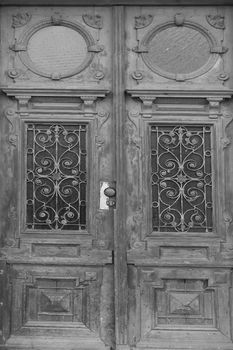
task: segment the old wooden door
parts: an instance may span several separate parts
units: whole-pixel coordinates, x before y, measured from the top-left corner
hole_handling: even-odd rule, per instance
[[[133,349],[232,349],[232,269],[233,265],[232,208],[232,111],[233,7],[119,6],[3,7],[1,11],[1,259],[1,289],[0,348],[13,350],[26,349]]]

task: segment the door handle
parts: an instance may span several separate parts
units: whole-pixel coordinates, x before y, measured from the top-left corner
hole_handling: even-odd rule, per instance
[[[114,208],[116,207],[116,189],[114,187],[108,186],[110,187],[105,188],[104,192],[105,196],[109,197],[108,198],[106,202],[106,203],[109,207]]]

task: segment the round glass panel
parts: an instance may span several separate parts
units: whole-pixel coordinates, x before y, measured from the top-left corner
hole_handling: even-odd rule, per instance
[[[156,67],[166,72],[176,74],[189,74],[199,69],[205,65],[209,59],[210,55],[210,45],[207,39],[203,34],[196,30],[185,26],[179,27],[175,26],[164,29],[155,34],[149,42],[148,45],[149,52],[144,56],[149,65],[156,70]]]
[[[65,75],[79,67],[85,60],[87,53],[87,45],[82,35],[73,29],[63,26],[50,26],[41,29],[31,36],[28,42],[27,52],[30,59],[37,70],[47,74],[60,73],[61,75]]]

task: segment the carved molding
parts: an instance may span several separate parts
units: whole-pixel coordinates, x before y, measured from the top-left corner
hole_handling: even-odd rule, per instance
[[[139,99],[142,103],[141,104],[141,114],[146,118],[151,118],[153,113],[153,105],[156,98],[202,98],[207,100],[209,104],[209,119],[216,119],[221,116],[220,103],[225,99],[230,99],[233,94],[233,90],[229,90],[225,89],[221,90],[158,90],[142,90],[136,89],[134,90],[126,90],[127,94],[131,96],[131,97],[135,99]]]
[[[29,88],[0,87],[0,88],[6,95],[11,97],[20,96],[24,96],[26,95],[32,97],[82,97],[80,96],[86,97],[90,97],[91,100],[94,97],[98,98],[102,98],[106,97],[109,93],[110,92],[109,90],[99,89],[67,89],[39,88],[35,87],[33,88],[27,87]]]
[[[144,62],[150,70],[163,77],[168,79],[172,79],[178,81],[184,81],[188,79],[192,79],[202,75],[208,72],[215,64],[219,56],[217,55],[227,53],[227,48],[223,47],[211,33],[204,27],[197,23],[190,21],[186,21],[184,15],[181,13],[177,13],[174,17],[174,21],[169,21],[155,27],[151,30],[146,33],[142,40],[138,41],[138,46],[132,50],[141,55]],[[156,35],[169,28],[175,28],[178,26],[183,26],[197,32],[201,35],[208,41],[210,48],[210,57],[202,66],[195,70],[182,74],[183,73],[178,74],[174,72],[168,70],[166,71],[158,65],[152,63],[148,55],[150,43],[156,36]]]
[[[29,101],[34,97],[56,97],[63,98],[68,97],[72,98],[76,97],[80,103],[79,114],[83,114],[87,117],[92,116],[97,113],[96,108],[96,104],[97,100],[105,98],[108,94],[110,90],[93,90],[95,89],[88,90],[66,89],[43,89],[23,88],[25,89],[17,88],[3,88],[2,90],[6,95],[10,97],[14,97],[18,102],[18,108],[21,115],[28,115],[30,110],[29,106]],[[12,113],[11,109],[5,117],[11,117],[10,113]],[[11,120],[8,118],[9,122]],[[68,105],[66,102],[66,106]]]
[[[19,57],[24,66],[32,72],[37,75],[55,80],[60,80],[60,79],[73,76],[79,73],[88,67],[92,61],[94,57],[95,53],[103,51],[103,46],[96,43],[92,35],[80,24],[76,22],[69,21],[63,18],[59,13],[55,14],[51,16],[51,18],[46,20],[42,20],[33,26],[29,28],[24,32],[22,34],[11,46],[10,44],[10,49],[16,53]],[[60,25],[70,28],[80,34],[86,43],[87,49],[86,57],[80,65],[74,68],[69,71],[61,72],[51,72],[43,71],[33,64],[28,54],[27,49],[28,43],[32,36],[41,29],[46,28],[51,26],[51,25],[55,26]],[[17,66],[13,68],[17,70]]]

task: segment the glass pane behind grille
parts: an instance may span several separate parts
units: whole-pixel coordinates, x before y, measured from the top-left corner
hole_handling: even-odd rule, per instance
[[[27,211],[26,212],[26,226],[28,229],[73,230],[86,230],[86,188],[87,178],[86,159],[87,155],[86,146],[86,139],[87,125],[57,124],[44,124],[27,124],[27,163],[26,186]]]
[[[168,232],[211,232],[213,228],[212,215],[213,211],[212,204],[212,173],[211,160],[212,156],[211,143],[211,126],[171,126],[153,125],[151,128],[151,166],[152,172],[151,176],[152,190],[152,217],[153,231]]]

